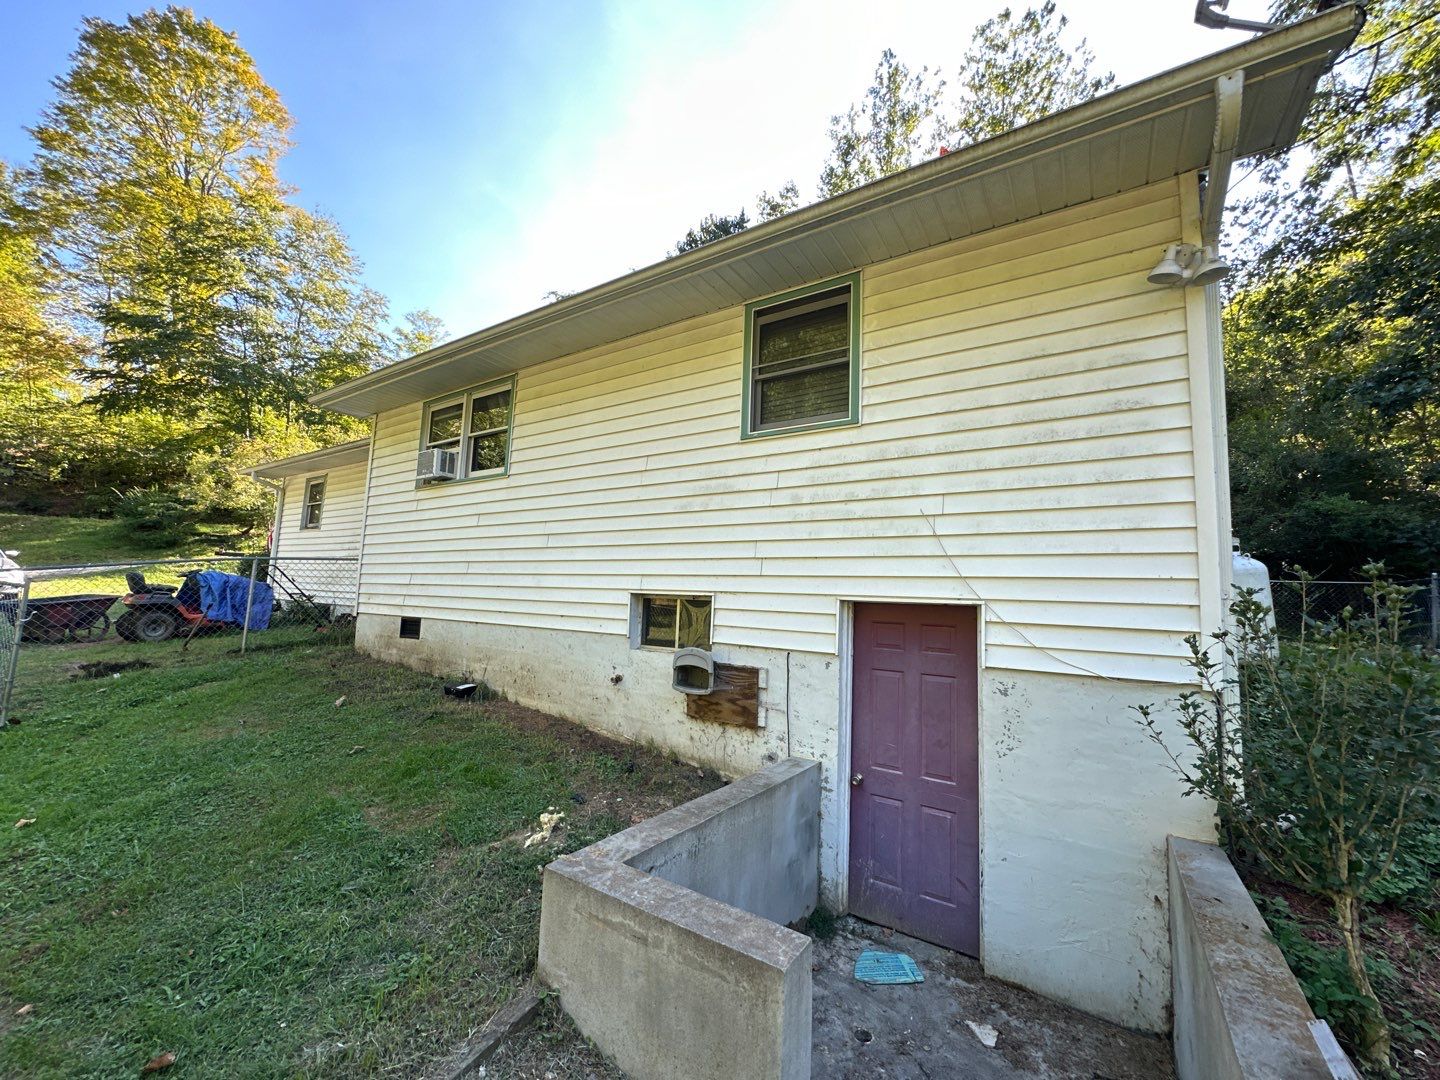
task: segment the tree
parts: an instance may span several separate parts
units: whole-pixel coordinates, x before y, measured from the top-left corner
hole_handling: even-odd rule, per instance
[[[725,237],[744,231],[749,225],[747,212],[743,208],[734,216],[711,214],[702,219],[697,226],[688,230],[666,257],[674,257]]]
[[[1170,759],[1185,789],[1214,801],[1223,845],[1240,862],[1253,860],[1278,879],[1329,899],[1344,944],[1349,974],[1365,1008],[1356,1039],[1367,1063],[1388,1068],[1391,1034],[1367,972],[1361,928],[1365,895],[1390,874],[1401,840],[1415,824],[1440,824],[1440,663],[1408,640],[1406,615],[1409,591],[1385,581],[1384,566],[1370,563],[1366,605],[1326,621],[1315,620],[1301,582],[1306,629],[1297,640],[1277,640],[1263,606],[1248,594],[1230,606],[1234,629],[1215,633],[1208,649],[1193,635],[1188,641],[1198,688],[1181,694],[1176,707],[1185,746],[1175,747],[1169,728],[1150,705],[1139,708],[1141,723]]]
[[[385,301],[360,285],[359,268],[338,225],[289,204],[276,167],[288,144],[289,114],[232,34],[182,8],[132,15],[122,24],[87,18],[69,72],[56,82],[57,96],[32,133],[38,143],[30,199],[32,216],[43,228],[76,327],[90,342],[83,374],[95,406],[106,416],[160,410],[210,434],[207,445],[218,450],[227,439],[252,436],[274,412],[290,421],[338,427],[304,404],[314,390],[368,369],[385,354]]]
[[[1029,8],[1017,17],[1008,7],[975,29],[956,80],[957,100],[944,127],[944,135],[951,149],[999,135],[1085,101],[1113,87],[1115,75],[1094,72],[1095,57],[1084,39],[1071,45],[1063,39],[1069,22],[1049,0],[1037,8]]]
[[[404,317],[404,325],[395,329],[393,334],[396,358],[404,358],[427,351],[443,343],[448,335],[443,321],[429,310],[421,309],[407,313]]]
[[[873,83],[860,103],[831,118],[829,136],[832,148],[819,178],[819,196],[826,199],[911,166],[916,152],[932,152],[939,147],[941,126],[936,120],[944,82],[924,67],[916,74],[898,60],[893,51],[886,48],[880,57]]]
[[[757,198],[756,204],[757,220],[763,223],[799,208],[800,200],[798,188],[794,180],[788,180],[773,195],[767,191],[762,191]]]
[[[1440,416],[1440,361],[1432,345],[1440,333],[1440,129],[1440,24],[1418,0],[1385,0],[1373,5],[1357,46],[1325,79],[1301,139],[1309,156],[1294,183],[1291,154],[1258,165],[1266,180],[1264,193],[1238,205],[1235,233],[1251,238],[1242,246],[1241,272],[1224,315],[1236,526],[1246,545],[1273,564],[1292,563],[1345,575],[1376,554],[1400,574],[1425,574],[1440,558],[1440,465],[1435,425]],[[1306,14],[1306,6],[1285,0],[1272,13],[1280,20]]]

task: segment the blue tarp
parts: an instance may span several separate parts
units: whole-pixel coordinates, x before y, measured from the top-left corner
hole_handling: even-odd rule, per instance
[[[200,588],[202,612],[207,618],[239,625],[243,622],[247,595],[251,584],[248,577],[209,570],[195,576]],[[267,584],[257,580],[254,584],[254,591],[250,611],[249,630],[263,630],[268,628],[274,601],[273,589]]]

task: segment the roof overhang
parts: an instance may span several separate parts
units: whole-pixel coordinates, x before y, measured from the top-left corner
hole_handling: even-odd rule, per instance
[[[667,260],[333,387],[311,397],[316,405],[361,417],[422,400],[688,318],[737,305],[948,241],[1209,167],[1222,145],[1221,130],[1232,125],[1217,104],[1227,85],[1216,81],[1241,72],[1243,95],[1231,130],[1224,131],[1225,163],[1292,145],[1312,97],[1318,78],[1353,40],[1364,18],[1358,5],[1344,5],[1045,118]]]
[[[260,464],[244,472],[255,479],[281,479],[292,476],[311,475],[331,469],[366,462],[369,454],[370,440],[365,438]]]

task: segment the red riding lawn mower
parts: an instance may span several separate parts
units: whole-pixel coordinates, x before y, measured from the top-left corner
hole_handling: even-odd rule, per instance
[[[183,632],[188,635],[212,629],[227,628],[226,623],[206,618],[202,612],[198,570],[184,573],[181,586],[148,584],[141,573],[133,571],[124,574],[129,591],[120,601],[128,610],[115,621],[115,630],[124,640],[154,642],[165,641]]]

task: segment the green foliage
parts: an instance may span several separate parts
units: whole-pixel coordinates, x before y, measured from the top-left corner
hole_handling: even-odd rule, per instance
[[[704,217],[698,225],[688,230],[667,255],[667,257],[674,257],[725,237],[744,231],[749,225],[747,212],[743,208],[734,216],[710,214]]]
[[[1440,413],[1440,362],[1433,346],[1440,332],[1440,20],[1425,0],[1380,0],[1367,6],[1366,26],[1347,58],[1324,79],[1300,140],[1309,155],[1302,170],[1287,170],[1292,154],[1262,164],[1262,193],[1237,206],[1233,234],[1246,238],[1241,276],[1225,317],[1235,525],[1249,549],[1271,563],[1293,562],[1334,575],[1350,575],[1366,557],[1381,557],[1399,575],[1417,575],[1431,571],[1440,557],[1440,457],[1434,433]],[[1272,10],[1275,18],[1292,19],[1311,13],[1308,2],[1281,0]]]
[[[1114,74],[1094,72],[1095,56],[1084,39],[1074,43],[1064,40],[1068,21],[1049,0],[1038,8],[1029,8],[1017,16],[1008,8],[978,27],[965,54],[956,85],[958,100],[944,135],[952,148],[991,138],[1093,98],[1115,86]]]
[[[1365,894],[1365,900],[1369,902],[1412,902],[1423,904],[1430,901],[1440,876],[1440,820],[1413,821],[1400,831],[1392,867],[1387,875],[1371,883]]]
[[[798,187],[794,180],[788,180],[773,194],[764,190],[757,196],[756,205],[757,220],[762,223],[791,212],[799,207],[800,201]]]
[[[938,148],[939,130],[936,121],[943,81],[926,67],[915,73],[898,60],[893,50],[883,50],[872,84],[859,104],[832,118],[829,135],[832,150],[819,178],[819,196],[827,198],[912,166],[916,152],[932,152]]]
[[[159,488],[134,488],[119,494],[114,507],[116,518],[134,534],[138,542],[157,548],[175,547],[194,535],[198,524],[196,508],[192,501]]]
[[[1086,100],[1114,86],[1114,75],[1093,71],[1095,57],[1084,41],[1066,41],[1067,21],[1049,1],[1016,15],[1009,7],[976,28],[954,80],[954,93],[947,99],[944,73],[906,67],[889,48],[882,53],[873,81],[861,101],[830,120],[830,150],[818,181],[819,198],[830,197],[910,167],[946,147],[953,149],[1000,134]],[[774,196],[763,191],[756,203],[761,221],[798,207],[798,193],[792,180]]]
[[[1440,660],[1406,643],[1408,590],[1384,580],[1384,566],[1368,565],[1367,604],[1320,622],[1306,606],[1304,630],[1297,640],[1278,641],[1254,595],[1243,595],[1231,605],[1231,628],[1215,633],[1209,648],[1190,637],[1191,661],[1199,688],[1183,693],[1175,704],[1184,749],[1172,747],[1172,730],[1149,706],[1139,709],[1145,729],[1170,757],[1187,792],[1214,801],[1223,843],[1236,858],[1258,861],[1273,877],[1331,900],[1355,989],[1370,1003],[1360,1041],[1363,1054],[1375,1065],[1387,1061],[1391,1037],[1366,972],[1360,930],[1364,896],[1389,887],[1401,842],[1415,829],[1434,829],[1440,822]]]
[[[164,487],[221,519],[256,524],[269,506],[255,484],[216,472],[217,463],[253,464],[249,448],[282,440],[303,451],[363,433],[363,424],[314,409],[307,399],[318,390],[439,342],[444,329],[432,314],[417,311],[389,330],[386,300],[364,286],[346,238],[334,222],[296,206],[277,175],[292,119],[234,36],[185,8],[169,7],[114,21],[85,19],[76,51],[33,135],[35,162],[15,175],[0,170],[0,502],[29,509],[109,511],[116,489]]]
[[[1342,1039],[1353,1044],[1358,1042],[1368,1014],[1365,997],[1355,988],[1344,949],[1308,937],[1285,899],[1252,892],[1252,896],[1266,922],[1271,934],[1317,1017],[1327,1021]],[[1372,982],[1384,983],[1397,977],[1394,968],[1382,957],[1366,956],[1366,966]]]

